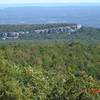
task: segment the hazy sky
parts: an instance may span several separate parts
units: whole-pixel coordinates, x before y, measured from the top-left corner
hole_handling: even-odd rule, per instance
[[[76,3],[87,2],[92,2],[90,3],[95,2],[100,2],[100,0],[0,0],[0,4],[4,4],[17,3],[74,3],[72,2]]]

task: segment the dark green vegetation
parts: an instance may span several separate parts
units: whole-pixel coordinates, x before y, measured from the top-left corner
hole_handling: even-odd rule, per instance
[[[94,45],[89,45],[77,43],[37,43],[35,42],[30,44],[28,43],[6,43],[0,44],[0,100],[100,100],[100,93],[93,93],[93,91],[88,91],[82,92],[83,89],[87,89],[91,90],[93,88],[99,90],[100,90],[100,44]],[[86,37],[88,38],[89,33]]]
[[[19,25],[20,24],[16,25],[12,25],[8,24],[8,25],[3,24],[5,25],[0,25],[0,32],[13,32],[13,31],[17,32],[22,31],[27,32],[25,31],[33,32],[33,30],[40,29],[51,28],[56,27],[69,26],[74,25],[72,24],[61,23],[59,24],[54,23],[56,24],[27,24],[23,25],[25,24],[21,25],[23,24]]]

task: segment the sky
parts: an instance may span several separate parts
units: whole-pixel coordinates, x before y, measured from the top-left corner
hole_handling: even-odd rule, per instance
[[[98,2],[97,3],[99,2],[100,4],[100,0],[0,0],[0,4],[13,4],[14,2],[14,4],[18,3],[16,4],[21,3],[85,3],[90,2],[91,3],[96,2],[94,3]]]

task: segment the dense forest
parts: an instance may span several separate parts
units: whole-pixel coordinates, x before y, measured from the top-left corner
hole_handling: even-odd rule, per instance
[[[76,24],[67,24],[61,23],[63,24],[47,24],[25,25],[0,25],[0,100],[100,100],[100,29],[98,28],[86,27],[82,26],[82,27],[78,29]],[[69,31],[64,31],[66,26],[68,30]],[[43,31],[46,29],[48,29],[48,32]],[[16,38],[11,38],[12,37],[18,37]],[[49,32],[50,29],[51,32]],[[40,31],[42,30],[43,32]],[[10,35],[10,39],[9,38]]]
[[[24,31],[25,33],[26,31],[33,32],[33,30],[35,30],[35,29],[45,29],[45,28],[62,27],[62,26],[70,26],[74,24],[59,23],[59,24],[58,23],[54,23],[54,24],[18,24],[18,25],[16,24],[16,25],[8,24],[7,26],[6,24],[2,24],[0,25],[0,32],[7,32],[8,31],[8,32],[12,32],[12,31],[19,32],[19,31]],[[75,25],[75,24],[74,25]]]
[[[92,44],[84,44],[76,42],[69,43],[55,42],[47,42],[45,43],[35,42],[34,41],[30,43],[28,42],[18,42],[0,43],[0,100],[100,100],[100,44],[90,45]]]

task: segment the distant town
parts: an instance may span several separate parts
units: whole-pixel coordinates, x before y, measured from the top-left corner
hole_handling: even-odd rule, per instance
[[[59,27],[54,28],[56,27],[52,28],[41,29],[33,30],[33,33],[39,34],[44,33],[50,34],[57,33],[68,33],[70,36],[70,34],[75,32],[81,29],[83,27],[81,26],[83,25],[79,24],[74,25],[76,24],[67,26]],[[23,32],[25,31],[21,31],[19,32],[1,32],[0,35],[1,39],[4,40],[14,40],[19,39],[19,36],[22,35],[26,34],[30,34],[30,32],[29,31]]]

